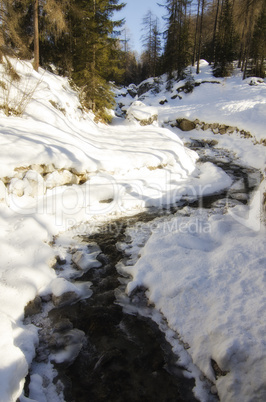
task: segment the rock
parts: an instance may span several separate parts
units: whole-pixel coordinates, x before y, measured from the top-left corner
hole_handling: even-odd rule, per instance
[[[62,318],[61,320],[57,321],[54,325],[54,330],[58,332],[61,332],[71,330],[73,329],[73,325],[69,319],[67,318]]]
[[[31,301],[25,306],[24,311],[24,316],[26,317],[38,314],[39,313],[42,311],[42,301],[40,297],[38,296],[36,296],[34,300]]]
[[[62,186],[68,184],[78,184],[79,181],[76,175],[67,170],[62,170],[64,171],[55,171],[49,174],[45,177],[45,183],[47,188],[51,189],[57,186]]]
[[[43,168],[43,173],[46,174],[51,173],[55,171],[55,168],[53,164],[47,164],[49,165],[44,165]]]
[[[217,389],[215,385],[214,384],[211,388],[211,394],[215,395],[219,393],[218,392]]]
[[[173,100],[177,98],[178,96],[179,99],[183,99],[181,98],[183,97],[177,94],[174,95],[170,98],[173,99]]]
[[[202,130],[205,131],[209,129],[209,124],[204,123],[202,127]]]
[[[141,126],[151,125],[154,121],[157,121],[158,117],[159,116],[155,115],[153,116],[152,116],[148,119],[141,120],[140,123]]]
[[[68,291],[58,296],[53,294],[52,296],[52,300],[53,304],[57,307],[61,307],[66,305],[74,303],[78,298],[79,300],[79,296],[76,292],[72,291]]]
[[[51,361],[60,364],[69,365],[74,362],[80,351],[84,343],[85,339],[85,332],[75,328],[68,331],[60,332],[54,332],[49,343],[49,346],[52,351],[51,357]]]
[[[137,95],[140,96],[147,92],[153,88],[154,88],[154,80],[150,78],[142,83],[137,87]]]
[[[19,197],[20,197],[24,195],[24,191],[25,185],[26,184],[22,179],[14,178],[12,178],[9,187],[9,191],[10,193],[15,195]]]
[[[219,132],[221,135],[226,134],[226,129],[227,127],[226,126],[222,124],[223,125],[219,125]]]
[[[31,170],[35,171],[40,174],[43,174],[44,172],[44,165],[32,164],[30,167]]]
[[[138,94],[138,90],[136,85],[133,84],[129,85],[129,86],[127,90],[129,95],[133,98],[136,98],[134,97]]]
[[[15,172],[14,177],[19,179],[23,179],[26,173],[30,168],[28,167],[19,167],[14,169],[16,173]]]
[[[231,134],[236,131],[237,131],[237,128],[232,126],[228,126],[227,129],[227,133]]]
[[[100,249],[97,250],[93,252],[93,251],[88,254],[82,250],[77,251],[73,254],[72,259],[72,260],[76,266],[79,270],[84,270],[86,271],[92,268],[98,268],[102,266],[102,263],[96,259],[99,254],[101,253]]]
[[[167,97],[165,97],[161,98],[161,100],[159,102],[160,105],[163,105],[169,101],[165,98]]]
[[[178,119],[176,120],[177,124],[177,127],[183,131],[190,131],[196,128],[196,124],[193,122],[189,120],[185,119]]]
[[[43,177],[37,171],[33,170],[29,170],[26,174],[23,180],[25,183],[24,194],[33,197],[37,197],[46,193],[46,188]]]
[[[156,121],[158,117],[158,113],[156,108],[149,106],[147,106],[142,102],[138,100],[138,101],[133,102],[127,111],[127,118],[130,120],[135,120],[139,122],[142,126],[151,124],[155,121]]]

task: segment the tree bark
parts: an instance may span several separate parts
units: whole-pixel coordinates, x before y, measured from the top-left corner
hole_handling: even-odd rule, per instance
[[[93,51],[92,70],[92,93],[93,91],[92,98],[92,111],[95,112],[96,108],[95,96],[96,88],[96,66],[96,45],[94,42],[92,53]],[[93,10],[94,20],[96,16],[96,0],[94,0],[93,5]]]
[[[199,68],[201,52],[202,35],[203,20],[204,8],[205,4],[205,0],[202,0],[201,18],[200,22],[200,26],[199,41],[198,55],[197,60],[197,69],[196,73],[199,74]]]
[[[34,0],[34,68],[37,72],[38,71],[39,65],[39,36],[38,17],[38,13],[39,15],[38,9],[39,3],[38,5],[38,0]]]
[[[217,1],[217,5],[215,19],[213,34],[213,44],[212,42],[213,54],[212,60],[215,64],[216,54],[216,36],[217,28],[218,18],[219,12],[220,0]]]
[[[200,3],[200,0],[198,0],[198,7],[197,12],[196,27],[195,31],[194,46],[193,57],[192,62],[192,66],[196,65],[195,64],[196,57],[197,43],[198,32],[199,20]]]

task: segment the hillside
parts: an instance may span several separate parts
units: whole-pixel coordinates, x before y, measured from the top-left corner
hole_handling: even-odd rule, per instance
[[[169,326],[189,348],[182,364],[195,366],[214,384],[221,400],[259,401],[265,399],[266,391],[264,379],[266,326],[264,289],[265,279],[265,235],[263,202],[265,165],[266,82],[254,77],[242,81],[238,70],[231,78],[214,80],[206,62],[202,61],[199,76],[191,68],[189,80],[174,82],[169,90],[165,77],[150,79],[139,85],[116,89],[117,108],[110,126],[94,122],[94,115],[82,110],[77,93],[69,84],[67,79],[40,69],[38,74],[29,63],[11,60],[21,80],[12,81],[1,71],[1,103],[9,106],[11,113],[23,104],[22,116],[6,115],[1,110],[0,129],[0,245],[1,250],[0,287],[1,402],[35,400],[42,402],[50,398],[44,389],[41,400],[35,394],[39,378],[33,376],[31,400],[21,395],[38,340],[38,326],[24,322],[24,307],[38,295],[43,298],[53,294],[60,295],[71,289],[84,298],[83,290],[67,279],[58,278],[53,267],[57,255],[63,254],[68,231],[70,237],[87,230],[91,232],[99,225],[123,216],[130,216],[151,208],[165,208],[215,193],[232,192],[243,185],[242,179],[236,180],[217,163],[219,149],[225,151],[228,165],[235,163],[250,170],[254,192],[246,199],[247,205],[225,203],[209,209],[185,207],[179,215],[169,215],[167,226],[164,220],[150,228],[145,242],[141,242],[136,231],[131,232],[133,267],[120,265],[119,270],[129,273],[132,277],[127,286],[128,294],[141,285],[147,288],[147,296],[166,319]],[[195,393],[201,400],[208,400],[198,372],[192,373],[197,377]],[[212,358],[226,375],[216,377],[211,366]],[[207,144],[200,156],[192,147],[197,141]],[[62,236],[62,244],[53,245],[55,236]],[[25,99],[25,92],[31,92],[31,99]],[[210,161],[216,151],[216,163]],[[193,231],[200,221],[201,229]]]

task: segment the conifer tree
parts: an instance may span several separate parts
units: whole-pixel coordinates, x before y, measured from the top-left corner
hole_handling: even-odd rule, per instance
[[[118,4],[120,0],[90,0],[85,2],[80,0],[73,1],[70,18],[72,29],[72,40],[73,44],[72,49],[72,78],[77,85],[82,88],[84,101],[87,106],[93,110],[99,109],[103,109],[112,105],[113,99],[108,82],[124,72],[118,70],[119,60],[121,49],[118,45],[118,40],[114,33],[115,29],[121,27],[123,20],[115,21],[112,20],[113,13],[122,9],[124,4]]]
[[[156,76],[159,72],[159,64],[161,49],[161,44],[158,18],[152,14],[153,13],[149,10],[143,19],[143,29],[144,33],[142,36],[142,42],[144,46],[144,52],[142,55],[142,61],[144,65],[143,67],[146,71],[146,77]]]
[[[224,0],[222,4],[222,8],[220,17],[216,43],[216,47],[215,51],[216,57],[215,63],[213,69],[214,75],[224,77],[230,75],[232,67],[232,62],[235,60],[236,38],[234,27],[232,8],[231,0]]]
[[[3,0],[0,3],[0,54],[1,58],[5,53],[16,55],[20,57],[30,57],[29,47],[30,41],[21,26],[21,21],[26,11],[26,0],[19,1]]]
[[[184,69],[189,63],[190,59],[190,48],[189,25],[189,19],[187,15],[187,8],[191,1],[192,0],[166,0],[166,7],[168,14],[167,21],[166,42],[164,58],[165,62],[165,68],[171,78],[173,71],[177,71],[178,76],[181,77]]]
[[[253,59],[252,75],[259,76],[257,77],[265,78],[266,72],[266,64],[265,60],[266,56],[266,2],[263,7],[262,12],[258,18],[254,28],[254,31],[251,44],[251,55]]]
[[[199,26],[199,39],[198,44],[197,61],[197,68],[196,73],[199,74],[199,67],[201,54],[202,38],[203,20],[204,10],[205,4],[205,0],[201,0],[201,14]],[[200,4],[200,0],[199,0],[199,4]]]

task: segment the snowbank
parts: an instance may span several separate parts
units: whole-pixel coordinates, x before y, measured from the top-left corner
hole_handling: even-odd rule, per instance
[[[177,203],[183,196],[194,197],[220,191],[232,185],[232,180],[222,169],[209,163],[197,163],[198,155],[184,146],[183,142],[172,129],[159,127],[157,122],[143,128],[136,123],[115,118],[111,126],[95,125],[91,115],[82,113],[77,95],[69,85],[66,79],[41,70],[37,74],[29,63],[12,61],[21,77],[19,85],[12,83],[10,93],[10,105],[15,109],[16,101],[26,88],[32,88],[32,96],[25,105],[23,117],[7,116],[1,110],[0,135],[0,248],[1,255],[0,282],[0,333],[1,352],[0,375],[1,402],[14,401],[20,396],[29,365],[33,358],[37,335],[35,327],[23,324],[24,306],[38,294],[56,293],[57,298],[63,291],[73,291],[81,297],[88,297],[90,293],[89,285],[84,288],[74,288],[65,281],[57,281],[53,266],[55,251],[48,245],[55,235],[81,223],[102,221],[127,214],[133,214],[148,207]],[[214,283],[215,275],[221,279],[221,268],[215,259],[216,251],[224,256],[233,254],[233,244],[242,252],[245,240],[254,246],[253,254],[246,259],[248,280],[252,290],[259,290],[261,273],[257,267],[263,259],[260,236],[243,231],[226,216],[225,221],[220,217],[220,225],[211,217],[209,222],[212,228],[218,225],[216,235],[212,233],[205,237],[177,236],[161,238],[159,260],[163,265],[162,257],[169,262],[170,274],[162,275],[155,260],[149,265],[145,265],[142,258],[135,270],[135,283],[140,283],[143,278],[150,287],[150,296],[169,319],[169,324],[177,331],[182,330],[189,339],[195,362],[201,361],[202,370],[211,377],[210,356],[233,375],[232,360],[238,344],[225,343],[220,355],[216,349],[217,343],[213,342],[212,351],[207,343],[204,331],[215,331],[215,325],[223,327],[227,318],[231,322],[236,318],[237,308],[234,313],[224,311],[226,300],[222,299],[219,321],[207,322],[209,327],[202,326],[203,339],[197,341],[192,327],[182,321],[183,314],[176,317],[176,303],[171,307],[171,298],[174,294],[176,282],[173,278],[171,265],[177,265],[176,250],[181,252],[180,270],[187,277],[179,280],[186,286],[191,282],[193,293],[197,293],[193,284],[193,276],[202,284],[199,273],[205,278],[209,272],[208,288],[222,296]],[[161,106],[157,104],[156,97],[151,91],[148,99],[142,96],[150,109],[136,103],[133,115],[158,112],[160,122],[181,116],[211,119],[236,119],[235,123],[244,126],[249,122],[251,132],[259,139],[265,122],[264,106],[265,102],[265,83],[251,86],[244,82],[239,92],[235,91],[234,85],[241,85],[237,76],[219,85],[219,94],[212,92],[213,84],[210,84],[209,95],[197,87],[194,92],[174,101],[168,92],[164,92],[168,102]],[[245,300],[242,283],[233,276],[228,288],[237,293],[233,297]],[[197,259],[198,271],[187,274],[185,263],[187,251]],[[196,305],[196,312],[204,317],[207,311],[213,318],[218,310],[217,302],[211,311]],[[259,253],[253,283],[249,275],[255,250]],[[145,253],[150,254],[161,237],[157,233],[151,239],[151,249],[148,243]],[[197,78],[205,79],[209,73],[206,66],[202,65],[202,75]],[[254,297],[254,308],[260,308],[263,299]],[[201,360],[197,352],[199,345],[205,353]],[[162,289],[157,277],[165,281],[165,289]],[[221,378],[217,384],[223,396],[222,382]],[[254,347],[254,358],[257,363],[258,349]],[[232,233],[239,234],[239,242],[235,241]],[[228,238],[224,244],[221,239],[224,232]],[[198,292],[204,303],[208,304],[206,297]],[[246,314],[246,304],[242,308],[241,317]],[[243,159],[247,149],[243,144],[242,149]],[[259,333],[254,330],[252,334],[256,340]],[[244,369],[235,370],[241,377]],[[203,262],[207,255],[209,259],[203,268]],[[240,367],[242,363],[237,360],[235,366]],[[214,272],[210,262],[216,263]],[[206,292],[206,286],[202,285],[201,291]],[[245,342],[247,330],[241,339]],[[4,91],[0,96],[6,100]],[[188,316],[194,319],[193,311]],[[187,290],[185,299],[190,297]],[[172,243],[180,240],[180,245]],[[153,79],[147,83],[152,86]],[[247,309],[247,318],[251,315]]]
[[[151,227],[151,235],[141,253],[141,257],[133,267],[124,266],[123,270],[133,276],[127,287],[129,293],[139,286],[143,286],[148,289],[146,293],[149,299],[167,320],[169,326],[179,334],[183,342],[189,345],[189,352],[194,362],[200,369],[216,386],[221,401],[265,401],[266,394],[265,373],[266,359],[265,336],[266,332],[265,287],[265,229],[257,233],[239,223],[229,215],[202,212],[182,211],[193,214],[189,217],[177,216],[170,220],[165,220]],[[131,233],[134,239],[133,248],[139,243],[138,233],[133,229]]]
[[[147,106],[156,108],[158,115],[158,121],[160,125],[173,121],[177,119],[185,118],[193,121],[198,119],[207,123],[218,123],[236,127],[240,130],[244,130],[249,131],[254,138],[259,142],[265,138],[266,85],[265,80],[257,79],[253,77],[242,80],[242,74],[240,70],[236,69],[233,76],[222,79],[217,79],[212,76],[212,69],[206,61],[201,60],[200,67],[200,73],[196,75],[196,67],[192,67],[188,68],[188,77],[184,80],[172,83],[172,87],[170,91],[166,90],[167,84],[167,78],[165,75],[160,78],[159,85],[157,83],[152,85],[152,80],[146,92],[137,98]],[[125,97],[117,95],[117,102],[125,105],[124,110],[128,108],[128,101],[131,99],[130,105],[132,102],[132,98],[129,94]],[[187,93],[184,87],[188,83],[192,83],[194,87],[191,92]]]

